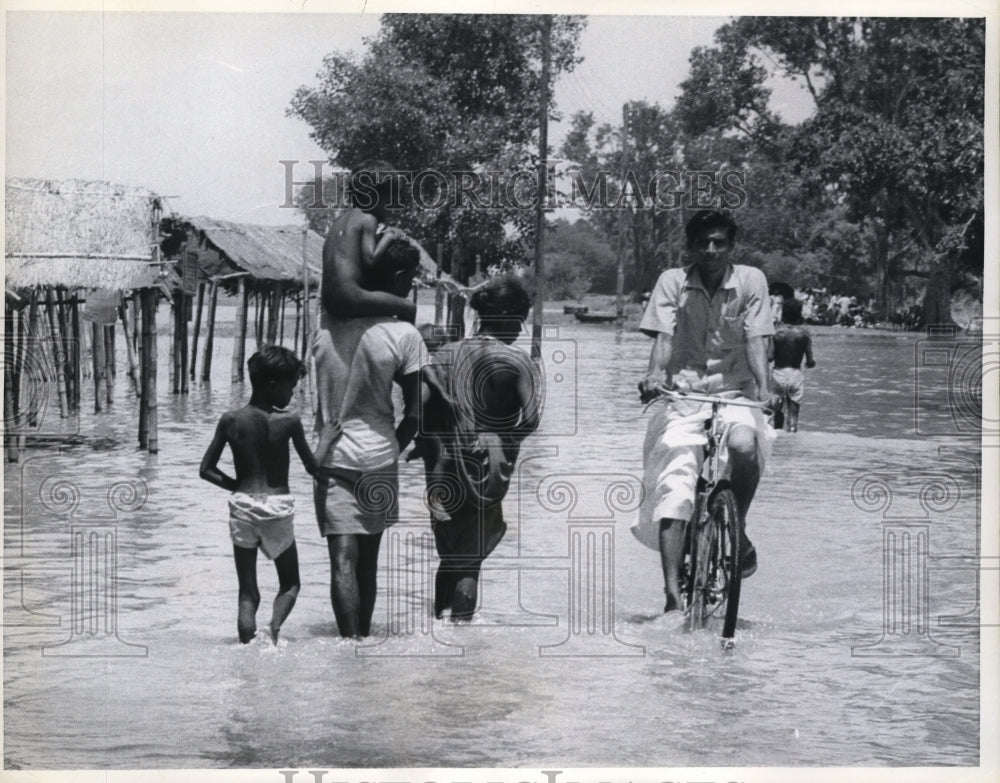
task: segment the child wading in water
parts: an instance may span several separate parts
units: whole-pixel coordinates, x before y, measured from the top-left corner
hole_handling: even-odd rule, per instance
[[[257,547],[275,563],[280,584],[269,626],[271,638],[275,643],[282,624],[294,606],[300,587],[297,552],[293,529],[294,501],[288,486],[289,456],[288,443],[292,442],[307,472],[313,476],[319,464],[307,444],[302,424],[297,414],[285,411],[298,381],[305,373],[304,364],[289,349],[268,344],[248,360],[252,394],[248,405],[223,414],[201,464],[199,477],[233,493],[229,499],[230,529],[239,584],[238,630],[241,643],[249,643],[256,634],[255,616],[260,600],[256,574]],[[231,449],[236,476],[232,478],[218,469],[217,464],[227,443]],[[319,448],[326,448],[337,433],[336,423],[323,431]]]

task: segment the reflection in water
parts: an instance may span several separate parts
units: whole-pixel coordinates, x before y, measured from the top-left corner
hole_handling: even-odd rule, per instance
[[[83,435],[116,438],[122,445],[101,453],[84,446],[41,451],[5,469],[5,750],[8,766],[62,768],[96,767],[465,766],[969,765],[978,761],[979,667],[976,600],[978,446],[966,438],[971,382],[956,395],[949,368],[926,361],[921,341],[910,335],[827,331],[815,336],[816,369],[808,374],[800,434],[780,436],[749,522],[762,564],[745,588],[735,652],[723,654],[712,632],[684,634],[677,617],[659,615],[663,589],[655,553],[636,543],[628,532],[632,513],[608,505],[608,485],[637,477],[645,418],[634,389],[647,361],[649,342],[641,335],[573,324],[551,340],[543,430],[527,443],[516,486],[505,505],[511,529],[483,573],[482,613],[467,627],[429,621],[429,599],[412,590],[429,560],[412,547],[391,567],[384,549],[373,656],[334,636],[326,548],[316,529],[306,475],[293,476],[303,589],[277,649],[259,640],[245,648],[235,642],[236,593],[224,494],[197,479],[197,465],[221,411],[243,401],[248,389],[228,386],[227,340],[216,346],[216,377],[183,396],[161,396],[161,453],[150,456],[134,446],[135,404],[120,374],[112,411],[82,420]],[[874,643],[884,634],[883,529],[887,516],[927,519],[930,635],[960,654],[949,657],[857,657],[852,650]],[[121,644],[145,646],[145,657],[116,656],[113,645],[98,658],[42,656],[41,649],[67,640],[78,590],[70,529],[91,524],[115,528],[115,600]],[[427,532],[420,468],[411,462],[401,469],[404,529]],[[859,477],[886,476],[893,492],[891,511],[871,512],[851,501]],[[929,475],[952,477],[959,492],[952,508],[929,514],[919,500]],[[141,480],[149,492],[141,509],[112,512],[106,497],[112,483]],[[73,514],[41,504],[41,484],[58,476],[80,488]],[[558,480],[575,488],[576,507],[563,508],[541,489]],[[278,584],[270,562],[258,564],[265,614]],[[614,593],[587,592],[606,575]],[[578,644],[574,657],[551,657],[567,643]],[[308,420],[310,401],[301,395],[294,404]],[[966,618],[950,627],[936,622],[939,615]],[[954,341],[944,346],[956,357],[966,349]]]

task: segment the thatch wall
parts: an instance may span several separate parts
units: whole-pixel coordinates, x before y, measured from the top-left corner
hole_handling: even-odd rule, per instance
[[[153,257],[152,234],[154,211],[160,209],[161,199],[148,190],[100,181],[68,180],[64,181],[12,178],[6,181],[5,240],[6,286],[15,289],[50,287],[79,288],[98,288],[121,291],[152,287],[162,281],[161,267],[150,263]]]

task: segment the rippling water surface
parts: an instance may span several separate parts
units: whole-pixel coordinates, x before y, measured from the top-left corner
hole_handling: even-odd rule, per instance
[[[119,372],[113,410],[81,421],[83,435],[113,437],[121,444],[104,452],[84,446],[30,451],[20,465],[5,465],[4,652],[5,764],[17,768],[632,766],[975,765],[979,756],[979,647],[976,584],[979,449],[973,433],[978,389],[966,369],[978,349],[958,339],[928,343],[911,335],[826,331],[814,337],[818,367],[809,373],[800,434],[780,436],[753,508],[750,532],[760,555],[760,570],[745,585],[736,649],[724,655],[712,630],[685,634],[674,617],[665,617],[657,556],[631,538],[645,418],[633,392],[650,350],[646,337],[576,324],[563,326],[546,342],[547,399],[542,431],[527,443],[516,485],[504,505],[510,531],[483,573],[481,613],[471,626],[430,622],[428,580],[436,561],[420,498],[422,475],[414,463],[402,467],[403,521],[383,543],[375,635],[366,647],[337,639],[329,602],[327,555],[315,525],[307,476],[293,475],[303,589],[279,645],[235,643],[236,586],[223,492],[197,479],[198,463],[221,411],[243,401],[246,390],[228,385],[229,339],[217,345],[214,378],[183,397],[160,393],[160,454],[149,455],[134,448],[136,406]],[[270,563],[260,558],[263,628],[277,582]],[[308,397],[295,404],[308,417]]]

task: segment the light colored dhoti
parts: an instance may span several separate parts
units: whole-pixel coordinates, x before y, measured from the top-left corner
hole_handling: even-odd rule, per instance
[[[649,422],[643,448],[644,474],[644,494],[637,523],[630,530],[641,543],[655,550],[659,549],[659,521],[664,518],[688,520],[693,512],[698,478],[702,472],[707,435],[704,424],[711,416],[711,404],[695,402],[663,403]],[[760,408],[732,405],[725,405],[720,408],[720,415],[726,426],[723,438],[719,464],[725,477],[729,471],[728,451],[725,447],[729,431],[736,425],[750,426],[756,432],[757,460],[762,475],[776,435]]]

